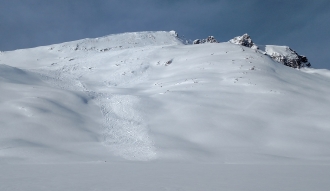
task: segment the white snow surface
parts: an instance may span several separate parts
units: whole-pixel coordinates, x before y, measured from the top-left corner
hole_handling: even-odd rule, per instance
[[[268,55],[273,56],[278,56],[280,55],[288,59],[294,60],[292,59],[298,59],[298,56],[292,52],[288,46],[282,46],[270,45],[267,45],[263,46],[259,46],[265,49],[261,51],[265,51]]]
[[[330,151],[330,71],[310,68],[296,69],[287,67],[252,49],[227,42],[210,44],[186,45],[179,39],[175,31],[147,32],[127,33],[14,51],[0,52],[0,167],[2,174],[0,178],[0,190],[94,190],[160,190],[298,190],[328,190],[330,183],[321,177],[329,177]],[[283,176],[289,178],[287,184],[273,181]],[[73,183],[63,184],[69,178],[74,178]],[[268,184],[253,184],[262,180]],[[54,176],[54,182],[46,181]],[[243,183],[237,185],[237,178]]]

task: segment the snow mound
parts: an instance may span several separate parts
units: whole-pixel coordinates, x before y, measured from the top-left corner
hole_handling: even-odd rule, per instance
[[[104,52],[118,50],[122,50],[132,48],[148,46],[159,46],[178,45],[183,43],[181,39],[178,38],[178,34],[174,31],[159,31],[155,32],[151,31],[144,32],[135,32],[118,34],[110,35],[98,38],[85,39],[59,44],[51,47],[52,50],[63,51],[73,50],[78,51],[89,51]]]
[[[40,80],[34,75],[33,74],[21,69],[14,67],[9,66],[4,64],[0,64],[0,82],[2,83],[6,82],[8,83],[27,84],[35,84],[40,83]]]
[[[197,39],[193,41],[193,44],[197,44],[212,43],[218,43],[218,41],[216,40],[214,36],[209,36],[205,39]]]

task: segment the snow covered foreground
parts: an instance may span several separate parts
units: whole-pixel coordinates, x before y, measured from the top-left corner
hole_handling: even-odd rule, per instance
[[[326,178],[330,176],[330,97],[330,71],[309,68],[295,69],[283,65],[256,50],[227,42],[210,44],[186,45],[172,32],[142,32],[113,35],[95,39],[88,39],[41,47],[0,53],[0,171],[0,190],[192,190],[327,190],[330,186]]]

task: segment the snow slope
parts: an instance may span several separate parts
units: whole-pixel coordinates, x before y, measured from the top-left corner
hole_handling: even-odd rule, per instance
[[[20,164],[48,164],[49,169],[68,168],[60,164],[82,164],[119,163],[129,173],[129,168],[124,164],[137,165],[131,169],[140,168],[140,161],[155,165],[159,176],[167,168],[165,164],[174,164],[174,171],[169,172],[187,176],[185,168],[179,164],[192,163],[197,174],[203,172],[201,164],[215,165],[216,171],[213,178],[221,176],[226,164],[236,164],[244,169],[247,164],[266,165],[269,170],[286,169],[280,165],[325,165],[330,163],[330,114],[330,71],[309,68],[295,69],[287,67],[250,48],[228,42],[192,45],[186,45],[172,32],[140,32],[114,35],[93,39],[88,39],[41,47],[0,53],[0,132],[0,164],[5,171]],[[176,187],[162,187],[163,190],[188,190],[184,181]],[[221,184],[214,179],[214,183],[205,190],[213,190]],[[200,180],[203,185],[209,180],[209,175]],[[147,170],[146,178],[153,177],[151,170]],[[327,187],[323,181],[319,186],[320,190]],[[189,190],[197,190],[201,187],[195,187],[193,183]],[[320,173],[322,169],[317,168],[315,175]],[[78,168],[91,168],[87,164]],[[253,184],[247,183],[245,186],[253,188]],[[18,178],[18,174],[13,173],[12,177]],[[290,185],[296,185],[297,181],[292,181]],[[143,187],[139,190],[148,190],[147,186]],[[229,186],[227,190],[239,188]],[[63,190],[63,186],[53,190]],[[234,176],[230,183],[235,184]],[[252,168],[243,172],[250,173]],[[39,177],[37,172],[32,177]],[[155,190],[157,186],[148,189]],[[292,170],[291,174],[299,171]]]

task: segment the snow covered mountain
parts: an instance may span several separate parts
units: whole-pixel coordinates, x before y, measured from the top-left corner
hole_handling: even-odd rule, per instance
[[[169,163],[193,163],[197,172],[203,172],[201,164],[275,164],[279,165],[316,164],[330,164],[330,117],[330,71],[304,67],[297,69],[291,68],[277,62],[275,53],[284,50],[274,46],[259,47],[260,52],[255,49],[230,42],[186,45],[174,31],[168,32],[159,32],[141,32],[112,35],[94,39],[86,39],[65,43],[0,53],[0,164],[69,164],[92,163],[128,163],[138,169],[139,160],[155,165],[159,168]],[[219,184],[215,181],[205,190],[213,190]],[[189,190],[197,190],[201,187],[192,184]],[[207,176],[201,180],[203,184],[210,180]],[[215,173],[215,178],[221,175],[220,171]],[[180,188],[173,188],[166,187],[168,191]],[[9,173],[10,167],[3,167]],[[252,168],[245,172],[253,172]],[[140,187],[144,190],[149,187]],[[182,171],[181,175],[187,175]]]

